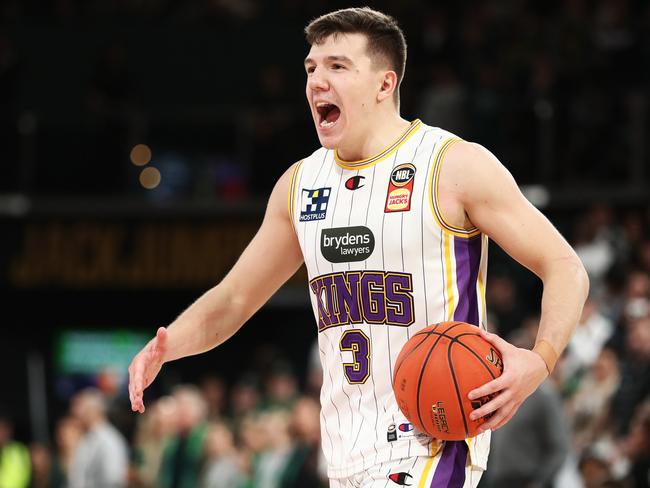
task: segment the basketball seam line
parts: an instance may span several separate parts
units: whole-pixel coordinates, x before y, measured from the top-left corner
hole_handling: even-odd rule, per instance
[[[457,341],[452,340],[447,350],[447,354],[448,364],[452,379],[453,380],[462,419],[465,431],[465,438],[469,437],[469,431],[467,421],[459,388],[453,364],[451,360],[451,353],[453,344]]]
[[[443,334],[458,326],[464,324],[461,322],[452,322],[452,325],[445,330],[444,333],[440,334],[431,348],[427,354],[421,369],[416,393],[416,405],[419,421],[424,428],[424,423],[422,420],[420,405],[420,396],[422,380],[428,361],[433,350],[443,336],[448,337]],[[431,332],[427,332],[426,335],[431,335],[435,329],[440,324],[438,323]]]

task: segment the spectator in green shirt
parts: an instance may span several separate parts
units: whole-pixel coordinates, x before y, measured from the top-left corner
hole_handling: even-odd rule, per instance
[[[27,447],[21,443],[13,440],[13,423],[9,415],[0,410],[0,487],[5,488],[24,488],[28,487],[30,479],[31,466],[29,454]]]

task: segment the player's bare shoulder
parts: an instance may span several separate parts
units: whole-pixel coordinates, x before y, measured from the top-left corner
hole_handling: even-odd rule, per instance
[[[469,180],[473,180],[484,164],[486,150],[479,145],[458,139],[453,142],[446,151],[440,165],[439,175],[436,184],[435,192],[439,207],[446,223],[455,228],[470,229],[474,226],[469,219],[465,210],[465,203],[468,195],[473,189],[473,183]]]
[[[489,185],[491,177],[496,177],[509,174],[505,168],[489,150],[477,143],[460,140],[451,145],[445,156],[444,163],[441,169],[440,183],[450,190],[463,196],[470,192],[476,191],[478,187]]]
[[[471,228],[472,224],[467,214],[468,206],[475,205],[481,201],[487,202],[487,194],[504,190],[514,182],[509,172],[489,150],[479,144],[458,140],[450,146],[441,165],[438,186],[438,202],[447,221],[456,227]]]

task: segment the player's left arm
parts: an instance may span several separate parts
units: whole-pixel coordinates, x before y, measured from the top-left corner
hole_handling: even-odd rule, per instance
[[[537,275],[543,283],[540,323],[534,352],[516,347],[494,334],[483,333],[484,337],[498,348],[503,358],[504,368],[502,376],[470,392],[471,399],[497,393],[496,397],[472,413],[472,419],[495,413],[483,426],[483,430],[499,428],[511,418],[521,404],[549,375],[548,366],[552,368],[553,354],[561,355],[579,319],[588,291],[588,278],[582,263],[572,248],[545,216],[523,196],[510,173],[489,151],[479,145],[466,142],[459,142],[451,146],[445,161],[449,179],[455,186],[457,197],[471,223],[489,236],[514,259]]]

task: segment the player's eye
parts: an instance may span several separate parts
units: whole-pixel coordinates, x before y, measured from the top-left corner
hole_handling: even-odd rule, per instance
[[[306,68],[306,72],[309,74],[313,73],[315,69],[313,66],[310,66]]]
[[[338,70],[343,69],[346,67],[340,64],[334,64],[332,65],[333,69]]]

